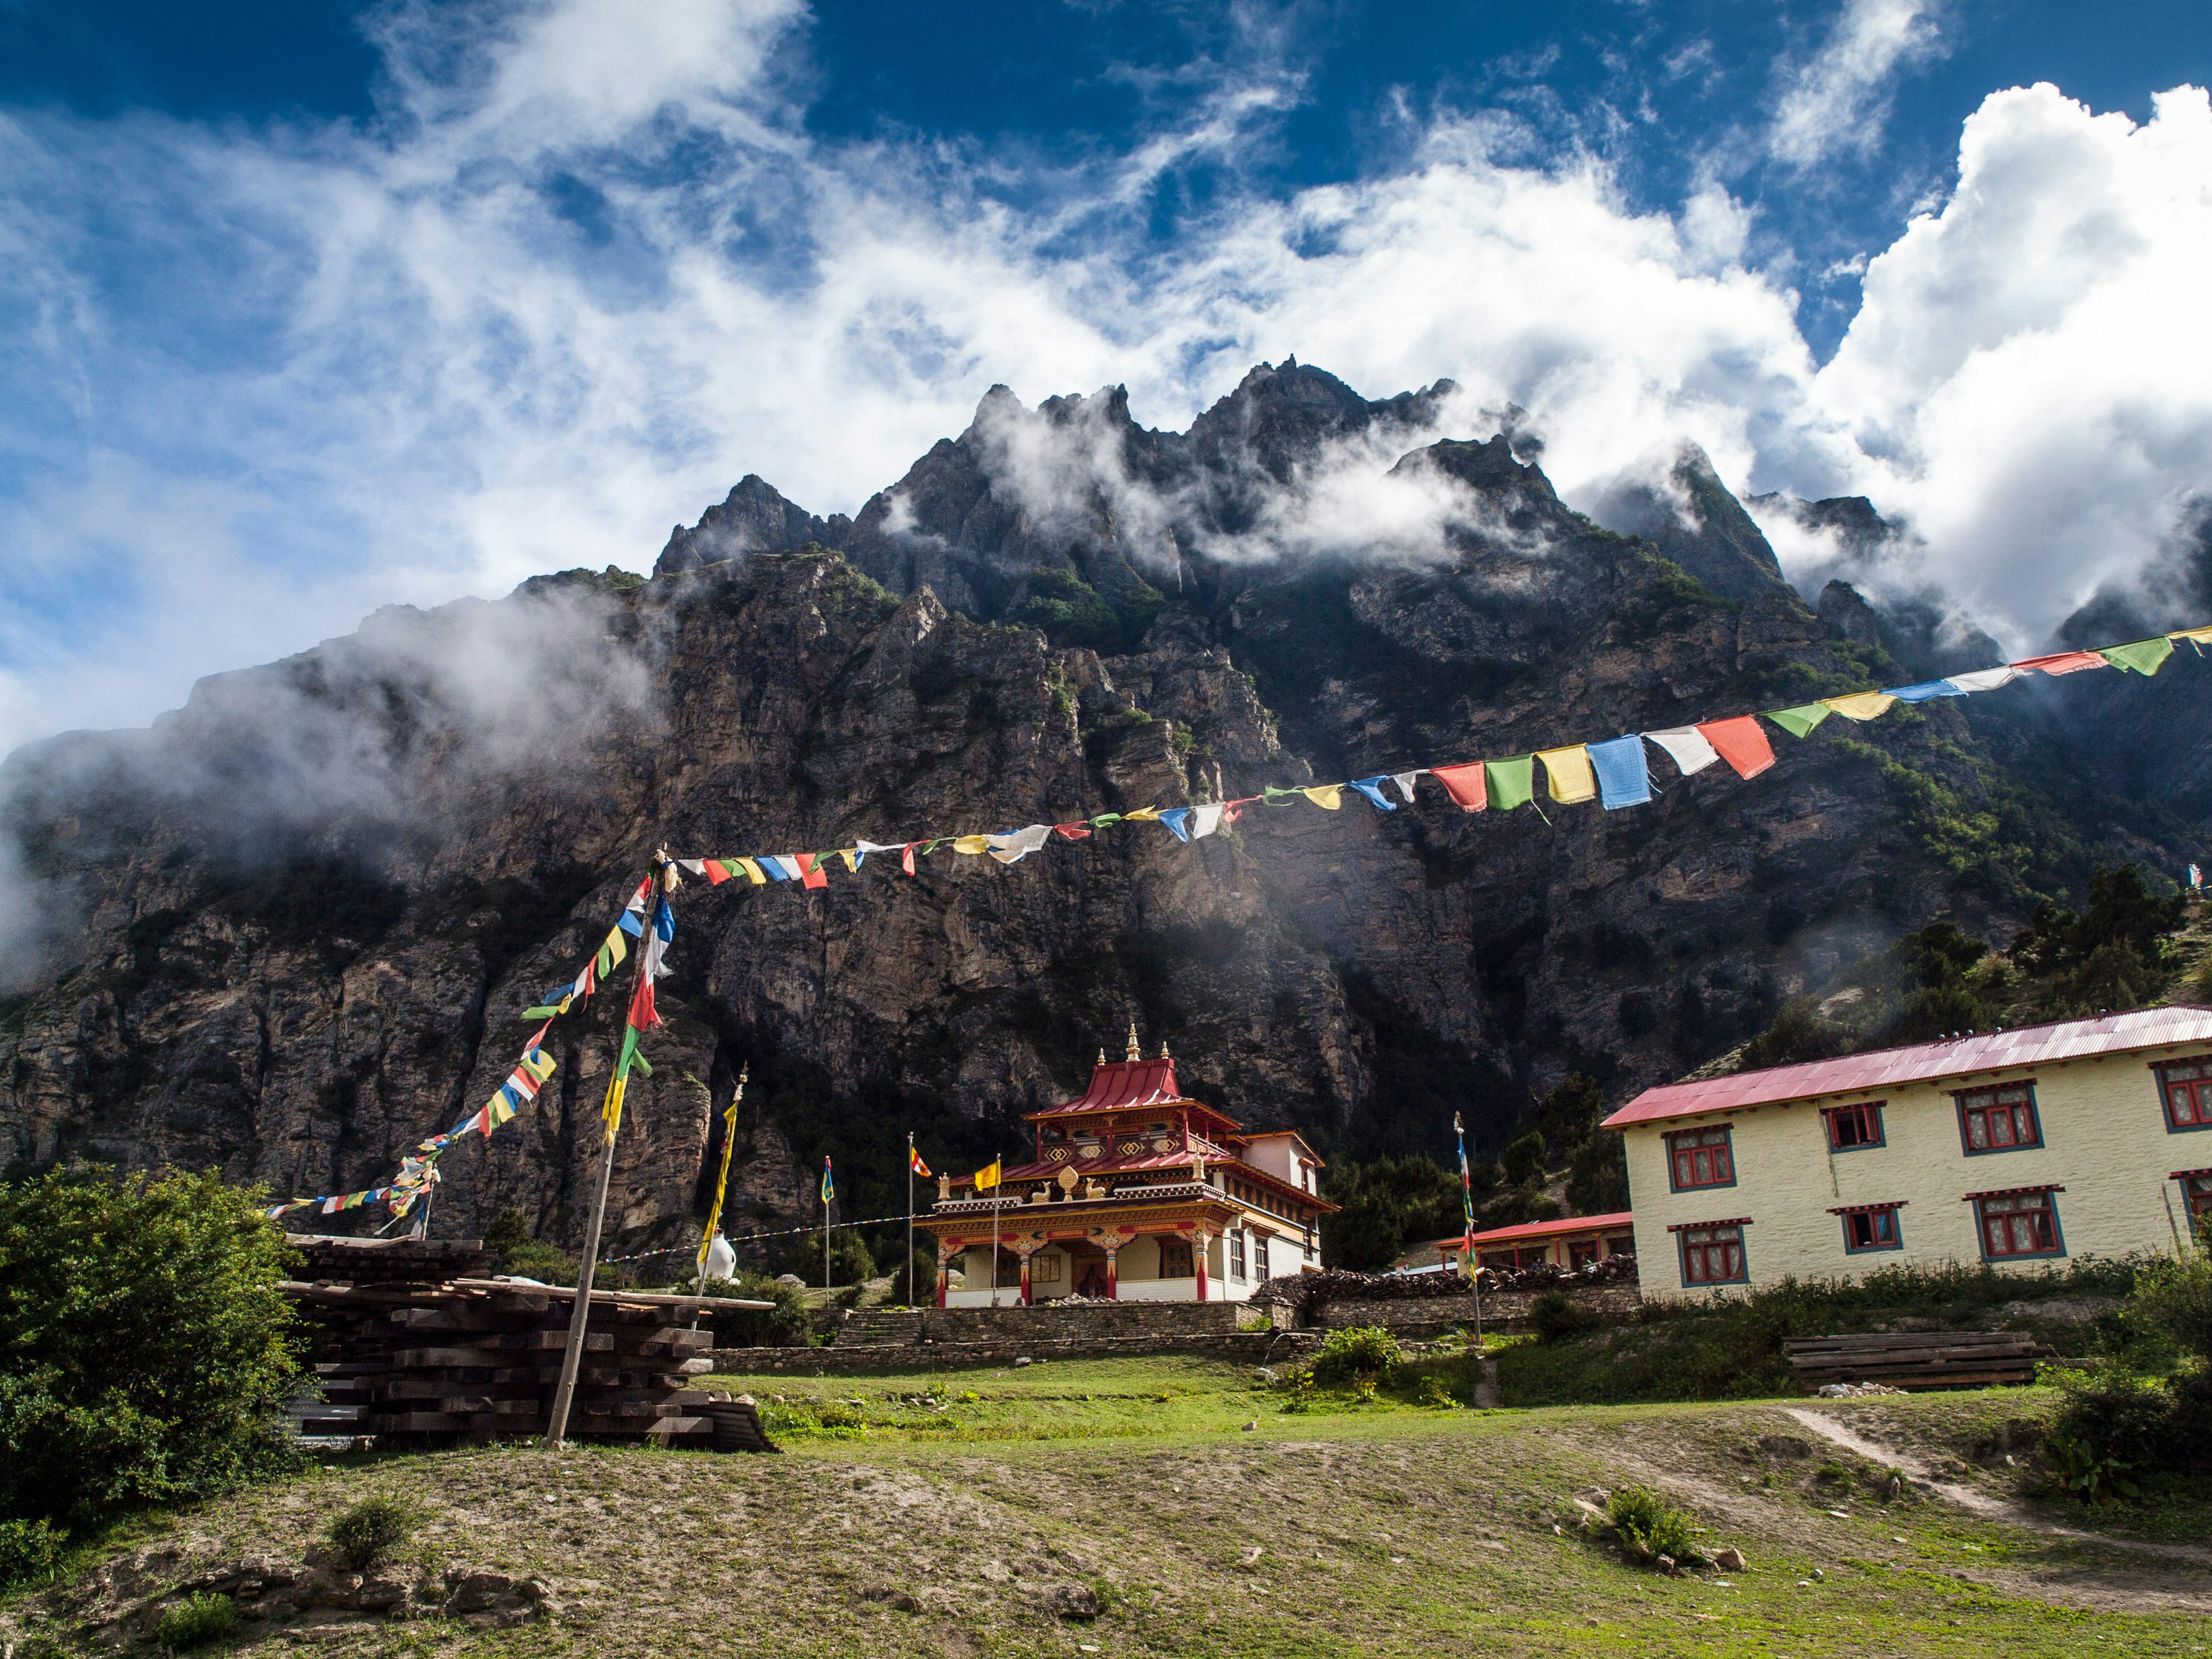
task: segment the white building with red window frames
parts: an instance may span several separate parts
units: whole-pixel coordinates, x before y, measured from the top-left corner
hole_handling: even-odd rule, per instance
[[[1647,1090],[1605,1121],[1625,1136],[1642,1293],[1674,1299],[1795,1278],[1844,1278],[1887,1265],[1976,1264],[2030,1269],[2071,1256],[2176,1250],[2198,1218],[2212,1216],[2212,1007],[2175,1006],[2003,1031]]]

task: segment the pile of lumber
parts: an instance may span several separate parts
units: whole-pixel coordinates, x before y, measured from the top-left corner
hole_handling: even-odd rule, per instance
[[[1905,1389],[2025,1383],[2033,1382],[2038,1361],[2055,1357],[2056,1351],[2037,1343],[2031,1334],[2014,1332],[1917,1332],[1911,1333],[1874,1333],[1785,1340],[1784,1346],[1795,1379],[1814,1383],[1878,1382]]]
[[[326,1432],[483,1439],[545,1432],[574,1310],[574,1291],[450,1269],[488,1268],[490,1258],[472,1243],[295,1239],[315,1276],[282,1287],[322,1328],[314,1364],[326,1400],[295,1409],[295,1417]],[[726,1304],[683,1296],[594,1292],[567,1433],[585,1439],[653,1439],[705,1449],[769,1449],[754,1417],[749,1431],[720,1425],[692,1379],[711,1370],[712,1331],[691,1328],[700,1309]]]

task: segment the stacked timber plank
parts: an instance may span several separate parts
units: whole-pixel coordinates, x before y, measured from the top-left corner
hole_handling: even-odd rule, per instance
[[[2033,1382],[2038,1361],[2054,1357],[2056,1351],[2037,1343],[2031,1334],[2014,1332],[1875,1333],[1786,1340],[1783,1344],[1795,1379],[1813,1383],[1879,1382],[1906,1389],[2021,1383]]]
[[[559,1376],[575,1294],[571,1289],[482,1276],[490,1258],[471,1244],[401,1239],[386,1242],[295,1240],[318,1279],[287,1284],[284,1291],[323,1328],[315,1364],[328,1403],[305,1415],[324,1430],[390,1436],[484,1438],[544,1433]],[[595,1292],[567,1432],[588,1439],[653,1439],[705,1448],[733,1437],[704,1411],[709,1399],[690,1380],[711,1370],[711,1331],[684,1328],[702,1304],[696,1298],[627,1292]]]

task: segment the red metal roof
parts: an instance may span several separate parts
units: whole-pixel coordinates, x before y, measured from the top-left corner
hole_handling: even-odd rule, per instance
[[[2184,1005],[1972,1036],[1832,1060],[1775,1067],[1649,1089],[1606,1119],[1604,1127],[1619,1127],[1783,1102],[1899,1087],[1945,1079],[2197,1042],[2212,1042],[2212,1007]]]
[[[1564,1234],[1617,1231],[1632,1226],[1632,1212],[1620,1212],[1600,1216],[1572,1218],[1522,1224],[1478,1232],[1472,1237],[1476,1246],[1537,1237],[1554,1237]],[[1460,1236],[1436,1241],[1434,1249],[1462,1248],[1466,1241]]]

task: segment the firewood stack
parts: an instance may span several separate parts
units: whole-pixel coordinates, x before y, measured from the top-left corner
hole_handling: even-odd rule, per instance
[[[330,1431],[478,1439],[545,1432],[574,1301],[573,1290],[488,1277],[491,1256],[472,1242],[295,1238],[313,1277],[283,1287],[323,1328],[315,1365],[329,1403],[295,1413]],[[567,1432],[582,1439],[655,1439],[706,1449],[718,1441],[706,1394],[691,1388],[690,1379],[711,1370],[712,1331],[684,1328],[702,1304],[687,1297],[595,1291]]]

